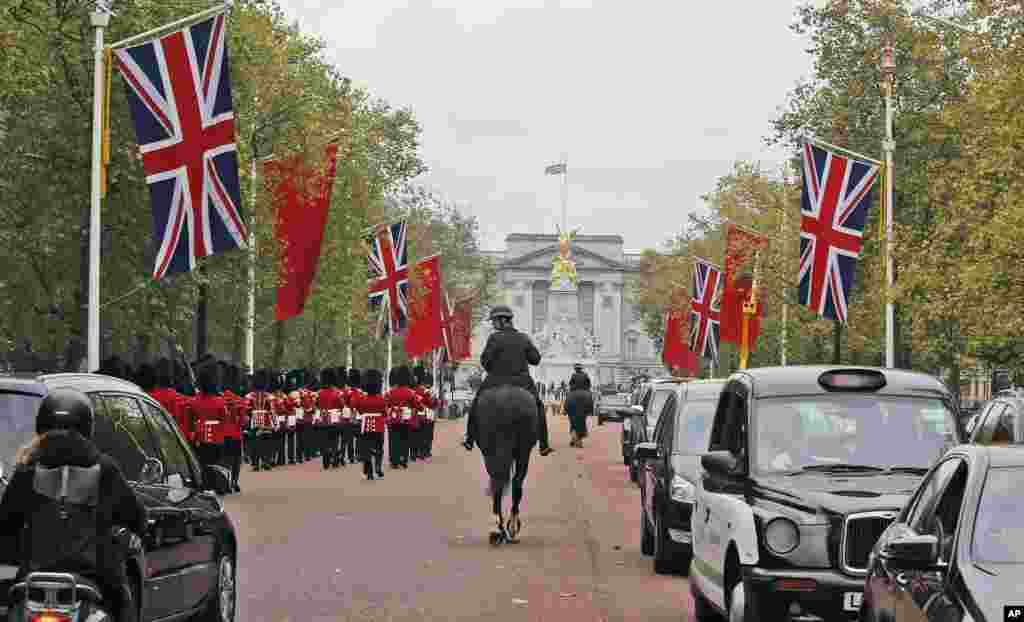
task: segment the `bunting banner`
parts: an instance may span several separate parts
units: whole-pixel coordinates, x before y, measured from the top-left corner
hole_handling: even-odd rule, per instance
[[[688,376],[696,375],[697,369],[697,356],[689,349],[688,338],[687,313],[685,309],[669,310],[666,314],[666,327],[662,355],[663,363],[670,369],[678,369]]]
[[[442,308],[444,314],[443,323],[444,331],[445,349],[448,359],[453,362],[457,362],[471,358],[472,340],[472,300],[467,298],[456,302],[453,308],[446,291]]]
[[[247,247],[248,232],[240,214],[240,189],[225,14],[220,14],[141,44],[114,50],[113,59],[125,81],[128,101],[151,198],[156,254],[153,279],[194,270],[200,258]]]
[[[876,164],[840,155],[807,140],[803,148],[803,185],[801,201],[801,220],[798,301],[822,317],[846,323],[849,293],[852,287],[863,242],[863,234],[871,201],[871,194],[881,167]]]
[[[282,247],[280,269],[281,281],[277,288],[276,319],[282,321],[302,314],[317,272],[336,170],[338,144],[333,142],[326,147],[324,168],[319,171],[310,170],[301,154],[283,161],[269,161],[264,164],[264,173],[272,194],[276,217],[275,235]]]
[[[408,304],[408,328],[405,338],[405,351],[410,358],[420,356],[445,345],[443,326],[443,310],[440,256],[436,255],[418,261],[414,270],[414,286],[410,293]]]
[[[742,334],[743,310],[744,304],[750,299],[754,267],[752,260],[757,253],[766,250],[770,240],[764,235],[730,224],[727,231],[720,330],[720,340],[740,344]],[[748,348],[753,352],[759,332],[761,320],[764,315],[764,297],[759,291],[757,309],[748,328]]]

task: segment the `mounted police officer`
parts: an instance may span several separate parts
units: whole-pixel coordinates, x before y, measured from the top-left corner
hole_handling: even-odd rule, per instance
[[[19,451],[18,464],[0,502],[0,534],[21,534],[19,551],[1,551],[1,559],[20,559],[19,580],[31,572],[75,572],[98,579],[105,599],[109,599],[118,615],[116,620],[132,622],[137,619],[138,603],[132,593],[125,571],[125,553],[113,535],[113,528],[122,527],[141,535],[146,527],[146,512],[114,459],[100,452],[92,441],[94,414],[91,400],[78,390],[59,388],[51,391],[42,401],[36,415],[36,436],[30,445]]]
[[[542,359],[540,353],[526,334],[516,330],[512,323],[514,315],[509,306],[499,305],[492,308],[490,315],[494,331],[489,337],[480,359],[483,367],[487,374],[476,393],[467,421],[467,432],[464,446],[471,450],[476,440],[475,412],[479,396],[487,389],[503,385],[519,386],[533,394],[537,402],[538,412],[538,437],[541,455],[545,456],[554,451],[550,446],[545,412],[536,387],[529,373],[528,365],[538,365]]]

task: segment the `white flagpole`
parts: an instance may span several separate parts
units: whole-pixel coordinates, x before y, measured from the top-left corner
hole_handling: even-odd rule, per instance
[[[562,186],[561,191],[562,213],[562,228],[563,232],[567,231],[567,210],[568,194],[567,173],[568,169],[567,164],[567,153],[563,153],[561,158],[562,164]]]
[[[392,341],[392,336],[393,330],[389,330],[387,342],[387,372],[384,379],[385,390],[390,390],[390,373],[393,364]],[[390,322],[390,318],[386,321]],[[393,329],[393,326],[388,327]]]
[[[91,195],[89,247],[89,274],[87,335],[88,371],[93,373],[99,369],[100,347],[100,302],[101,200],[102,167],[103,119],[103,102],[105,94],[105,57],[104,30],[109,24],[110,14],[104,10],[97,10],[91,14],[91,22],[95,30],[94,63],[94,96]]]
[[[254,343],[255,321],[255,278],[256,248],[255,241],[257,176],[258,172],[257,157],[254,143],[250,174],[251,179],[249,233],[248,239],[249,245],[248,278],[248,300],[246,334],[246,366],[250,375],[254,374]],[[254,120],[253,137],[256,133]]]
[[[352,323],[352,313],[349,311],[347,320],[348,326],[347,360],[346,366],[350,369],[353,365],[353,347],[352,340],[353,336]]]

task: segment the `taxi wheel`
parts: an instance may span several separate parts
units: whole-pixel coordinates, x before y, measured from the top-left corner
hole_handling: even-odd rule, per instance
[[[671,558],[669,537],[663,520],[656,510],[655,515],[653,566],[655,573],[660,574],[673,574],[676,570],[674,560]]]
[[[699,622],[720,622],[722,618],[720,615],[698,590],[692,580],[690,583],[690,590],[693,602],[693,609],[694,619]]]
[[[654,536],[649,527],[645,511],[641,508],[641,551],[643,555],[653,555],[655,548]]]

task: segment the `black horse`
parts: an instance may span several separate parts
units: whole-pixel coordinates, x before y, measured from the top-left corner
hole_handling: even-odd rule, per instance
[[[497,529],[490,534],[490,543],[496,545],[506,541],[515,542],[522,527],[519,517],[520,505],[523,495],[523,484],[527,474],[531,453],[538,440],[538,420],[537,401],[531,393],[520,387],[505,385],[486,390],[480,395],[477,412],[478,420],[478,432],[477,443],[483,455],[486,469],[490,479],[490,489]],[[503,512],[502,503],[505,492],[510,489],[512,496],[511,516],[506,524]]]

